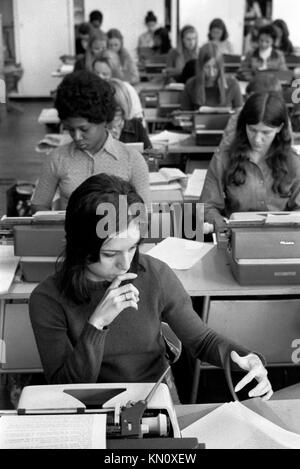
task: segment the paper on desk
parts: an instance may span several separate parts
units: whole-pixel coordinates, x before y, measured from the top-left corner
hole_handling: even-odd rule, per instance
[[[106,449],[106,414],[91,414],[81,415],[75,414],[73,415],[50,415],[2,416],[0,419],[0,448],[5,449],[76,449]]]
[[[60,122],[56,108],[43,108],[38,118],[38,122],[41,123],[53,123],[55,124]]]
[[[300,224],[300,214],[297,210],[292,212],[287,212],[267,213],[265,220],[265,224],[285,224],[283,223],[292,224],[290,223]]]
[[[0,295],[8,292],[11,285],[13,281],[18,264],[20,258],[14,255],[14,247],[11,245],[0,245]]]
[[[254,412],[238,402],[231,402],[221,406],[184,429],[182,432],[182,437],[198,437],[199,441],[204,441],[207,449],[300,449],[300,435],[283,429],[280,427]]]
[[[152,144],[153,143],[162,141],[166,141],[169,144],[174,144],[183,141],[189,137],[190,137],[190,134],[188,133],[170,132],[165,130],[159,133],[150,135],[149,137]]]
[[[181,190],[182,188],[182,186],[177,182],[171,182],[173,183],[159,184],[150,184],[150,190],[153,191],[160,191],[169,190],[167,191],[174,190]]]
[[[190,177],[189,177],[186,189],[184,193],[185,198],[186,197],[200,197],[204,183],[207,171],[206,169],[195,169]]]
[[[173,237],[168,237],[162,241],[149,251],[146,253],[168,264],[172,269],[185,270],[190,268],[202,257],[203,253],[203,247],[204,243]]]

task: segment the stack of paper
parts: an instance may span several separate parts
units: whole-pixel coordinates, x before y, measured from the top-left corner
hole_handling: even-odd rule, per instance
[[[167,144],[173,144],[181,142],[187,139],[191,135],[188,133],[170,132],[165,130],[159,133],[150,135],[149,137],[152,144],[158,143],[160,142],[164,142]]]
[[[200,106],[199,111],[201,113],[209,113],[207,114],[215,113],[219,113],[223,114],[232,113],[234,112],[231,107],[225,107],[217,106],[219,107],[204,106]]]
[[[43,108],[38,118],[38,122],[40,123],[47,124],[55,124],[60,123],[60,119],[59,119],[57,110],[54,108]]]
[[[182,182],[188,181],[187,180],[187,175],[177,168],[171,168],[163,167],[165,168],[161,168],[158,172],[153,172],[149,173],[150,175],[150,184],[153,185],[162,184],[166,184],[177,181]]]
[[[284,429],[249,409],[239,402],[231,402],[223,405],[187,427],[182,432],[182,437],[198,437],[199,441],[204,441],[207,449],[300,449],[300,435]]]
[[[201,194],[205,179],[207,171],[208,170],[202,169],[195,169],[191,176],[189,178],[187,184],[187,186],[184,192],[184,197],[186,198],[188,197],[199,198]]]
[[[73,415],[50,415],[2,416],[0,419],[0,448],[3,449],[106,449],[106,414],[89,414],[79,415],[75,414]]]
[[[168,264],[170,268],[175,269],[182,270],[186,270],[192,267],[203,255],[203,247],[204,243],[173,237],[168,237],[159,243],[153,248],[146,253]]]

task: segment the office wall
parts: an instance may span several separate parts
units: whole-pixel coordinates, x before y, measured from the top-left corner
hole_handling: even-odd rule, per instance
[[[187,24],[190,24],[196,27],[199,35],[199,44],[201,45],[207,41],[208,26],[211,20],[215,18],[222,18],[226,25],[229,33],[229,38],[233,45],[235,54],[242,53],[244,16],[245,6],[245,0],[180,0],[179,14],[180,18],[180,28]]]
[[[51,78],[51,72],[57,69],[60,64],[59,57],[64,54],[71,54],[74,50],[73,2],[73,0],[13,0],[13,7],[16,51],[16,60],[21,63],[24,70],[24,74],[19,83],[18,87],[20,96],[49,96],[51,90],[55,89],[58,83],[57,79]]]
[[[164,25],[165,16],[164,11],[165,0],[85,0],[84,6],[86,19],[87,21],[90,11],[97,9],[103,13],[103,30],[106,31],[112,28],[116,28],[120,30],[124,37],[124,42],[125,46],[131,53],[135,54],[137,45],[138,36],[145,31],[144,19],[148,10],[152,10],[155,14],[157,16],[159,25]]]
[[[300,0],[273,0],[273,4],[272,17],[274,20],[279,18],[284,20],[287,24],[289,28],[291,41],[295,47],[300,47],[300,30],[299,26],[300,14]]]

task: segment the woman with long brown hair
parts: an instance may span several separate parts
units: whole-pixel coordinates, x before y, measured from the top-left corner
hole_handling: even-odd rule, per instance
[[[207,43],[200,49],[196,66],[196,76],[189,79],[186,84],[181,96],[181,106],[183,110],[196,110],[201,106],[229,106],[233,108],[238,108],[242,106],[243,102],[238,82],[232,75],[225,75],[222,55],[218,53],[217,45],[211,43]]]
[[[239,116],[235,136],[230,148],[225,151],[217,151],[210,162],[201,197],[201,201],[205,203],[205,220],[214,225],[222,223],[225,217],[229,217],[233,212],[250,211],[291,211],[300,209],[300,157],[294,151],[291,145],[291,135],[286,104],[279,92],[272,91],[263,93],[254,93],[246,102]]]

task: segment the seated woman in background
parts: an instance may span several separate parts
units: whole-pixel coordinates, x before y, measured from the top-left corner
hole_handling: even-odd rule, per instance
[[[250,96],[239,115],[235,137],[230,148],[226,151],[216,152],[210,162],[200,200],[205,203],[205,221],[215,226],[224,225],[224,217],[229,217],[233,212],[248,211],[287,211],[300,209],[300,157],[292,150],[287,108],[281,94],[273,91],[265,93],[255,93]]]
[[[253,51],[248,53],[243,61],[242,61],[239,73],[240,78],[249,81],[257,71],[264,70],[287,70],[287,68],[283,53],[280,51],[275,49],[274,46],[276,39],[276,33],[274,28],[272,25],[268,25],[261,28],[258,35],[258,48]]]
[[[130,55],[128,51],[124,48],[123,41],[123,36],[118,29],[110,29],[107,33],[108,44],[108,48],[118,54],[120,61],[121,67],[123,74],[123,79],[134,85],[140,81],[138,69],[133,59]]]
[[[180,39],[178,47],[169,51],[167,59],[167,67],[164,72],[165,76],[172,78],[176,80],[179,78],[186,63],[191,60],[197,58],[198,52],[198,35],[196,30],[192,25],[187,25],[181,30],[180,35]]]
[[[233,44],[228,40],[229,35],[225,24],[222,19],[216,18],[210,23],[209,28],[208,38],[212,43],[216,44],[218,48],[218,52],[222,54],[234,54]]]
[[[278,50],[282,51],[285,55],[289,55],[293,54],[294,50],[294,49],[293,45],[289,38],[289,32],[288,27],[284,20],[280,19],[276,19],[272,24],[275,30],[276,34],[276,39],[274,45],[274,47]]]
[[[145,149],[152,147],[146,128],[143,126],[142,119],[134,118],[131,117],[132,112],[131,107],[131,98],[125,83],[120,80],[111,78],[110,83],[115,90],[114,96],[116,108],[113,120],[106,126],[110,131],[113,137],[124,143],[128,143],[143,142]]]
[[[154,31],[154,37],[153,35],[154,43],[152,49],[154,54],[161,55],[166,54],[170,51],[171,47],[171,42],[167,28],[159,28]]]
[[[107,47],[107,43],[106,36],[99,33],[95,37],[95,35],[90,38],[89,43],[84,56],[78,58],[76,62],[75,61],[74,71],[85,70],[92,71],[92,66],[95,59],[100,56]]]
[[[271,23],[265,18],[257,18],[254,22],[254,23],[246,27],[245,26],[244,40],[243,51],[244,55],[257,49],[258,45],[258,40],[259,32],[262,27],[267,25]]]
[[[211,43],[207,43],[200,49],[197,64],[197,71],[196,76],[191,78],[187,81],[184,89],[181,95],[181,106],[182,110],[197,110],[201,106],[228,106],[234,108],[238,108],[243,105],[243,101],[239,85],[236,79],[230,75],[225,75],[222,55],[218,53],[216,45]]]
[[[119,69],[114,67],[109,59],[104,57],[100,57],[95,60],[93,64],[93,70],[101,79],[107,80],[116,79],[116,81],[119,81],[118,73],[115,72]],[[136,118],[140,119],[144,119],[144,115],[143,110],[139,96],[135,88],[129,83],[125,81],[122,81],[124,85],[127,89],[127,93],[129,94],[130,104],[129,113],[127,118],[130,119]]]
[[[83,181],[93,174],[103,173],[111,173],[129,180],[135,187],[146,203],[150,202],[149,177],[148,168],[142,155],[133,149],[116,140],[111,136],[106,127],[113,120],[115,113],[114,91],[109,83],[103,80],[90,71],[79,71],[67,75],[58,87],[55,104],[60,119],[65,129],[69,131],[73,141],[54,150],[44,159],[40,176],[32,200],[33,210],[50,210],[55,193],[58,189],[61,201],[61,209],[64,209],[71,194]]]
[[[166,355],[166,345],[161,330],[161,321],[167,322],[173,331],[194,356],[206,362],[223,367],[230,358],[236,368],[246,370],[247,374],[236,386],[236,392],[254,379],[259,382],[249,393],[249,397],[262,396],[263,400],[269,399],[273,392],[265,369],[259,356],[219,335],[208,327],[194,310],[190,297],[174,273],[164,262],[139,252],[139,247],[143,234],[143,219],[136,213],[143,210],[142,199],[130,183],[112,175],[100,174],[88,179],[73,192],[68,203],[65,220],[66,246],[62,264],[56,274],[41,282],[31,295],[29,305],[30,317],[47,382],[51,384],[65,383],[130,382],[156,382],[169,365]],[[177,397],[170,371],[166,380],[175,401]],[[120,203],[121,196],[126,202],[125,208]],[[111,210],[108,215],[108,203]]]
[[[75,42],[75,51],[76,55],[80,55],[85,54],[86,50],[87,50],[90,39],[91,30],[90,25],[89,23],[81,23],[78,27],[78,31],[77,36]]]
[[[281,93],[282,91],[282,87],[280,81],[273,74],[265,72],[255,76],[248,84],[246,88],[246,100],[254,93],[261,92],[275,91]],[[235,137],[237,125],[238,118],[241,110],[239,110],[231,116],[228,122],[223,134],[222,139],[216,151],[219,152],[225,151],[229,149]],[[291,134],[292,136],[292,129]]]
[[[152,48],[154,44],[154,31],[156,30],[157,26],[157,18],[153,12],[154,11],[148,11],[145,17],[145,23],[147,30],[139,36],[137,50],[139,59],[143,58],[142,53],[143,53],[143,49],[148,48]]]

